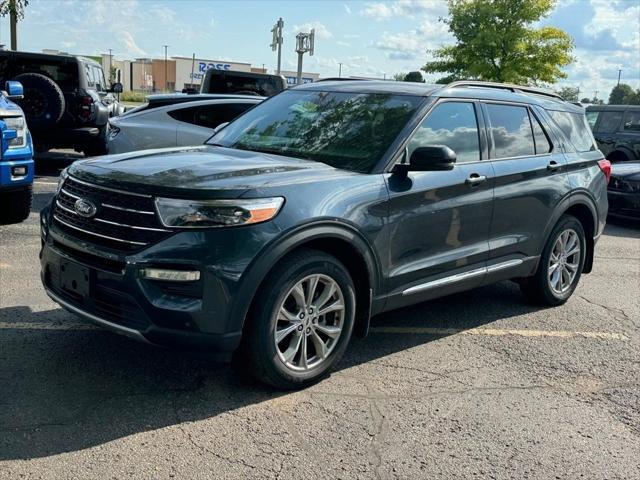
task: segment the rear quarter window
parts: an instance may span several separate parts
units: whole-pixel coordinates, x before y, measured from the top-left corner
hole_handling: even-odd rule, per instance
[[[547,111],[555,123],[567,138],[575,151],[582,152],[591,151],[596,149],[595,142],[592,134],[584,114],[561,111]]]

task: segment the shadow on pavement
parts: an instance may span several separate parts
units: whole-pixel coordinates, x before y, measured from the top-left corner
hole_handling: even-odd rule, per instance
[[[37,153],[35,157],[35,172],[36,176],[58,176],[61,170],[65,168],[75,161],[86,157],[81,153],[66,150],[64,151],[53,151]]]
[[[87,325],[60,309],[33,313],[27,305],[0,309],[0,450],[0,460],[35,458],[85,449],[137,433],[208,418],[287,394],[263,387],[235,365],[214,364],[190,356],[185,352],[155,348]],[[467,329],[536,310],[523,302],[516,285],[505,282],[500,284],[391,312],[373,319],[373,326],[420,326]],[[339,366],[339,371],[447,336],[370,334],[366,339],[354,339]]]

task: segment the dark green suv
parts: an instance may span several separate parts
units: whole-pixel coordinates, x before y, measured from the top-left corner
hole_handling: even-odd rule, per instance
[[[582,274],[591,271],[595,244],[606,223],[609,164],[598,151],[581,109],[545,92],[511,85],[458,82],[445,86],[373,81],[307,84],[282,92],[241,115],[202,146],[129,153],[76,162],[64,174],[52,204],[42,212],[42,280],[49,296],[68,310],[113,331],[153,344],[180,344],[227,354],[239,349],[258,378],[281,388],[297,388],[318,380],[336,365],[353,334],[366,335],[371,315],[502,280],[516,279],[528,300],[547,305],[560,305],[571,296]]]

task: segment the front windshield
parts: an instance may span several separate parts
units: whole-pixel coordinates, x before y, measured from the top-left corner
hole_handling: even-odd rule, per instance
[[[379,161],[422,101],[421,97],[387,94],[366,94],[292,90],[284,92],[247,112],[210,139],[208,143],[231,148],[279,154],[322,162],[339,168],[368,174]]]

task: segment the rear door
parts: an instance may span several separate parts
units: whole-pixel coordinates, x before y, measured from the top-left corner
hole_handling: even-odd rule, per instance
[[[180,108],[168,113],[170,116],[179,121],[177,132],[177,145],[181,146],[196,145],[203,144],[208,138],[212,136],[214,129],[223,123],[230,122],[242,113],[256,104],[258,102],[250,101],[238,101],[234,102],[224,101],[218,101],[205,104]]]
[[[483,110],[488,128],[491,161],[495,174],[494,192],[495,196],[494,212],[489,235],[490,250],[489,259],[489,273],[492,265],[505,265],[500,270],[508,277],[513,270],[536,264],[544,242],[545,229],[557,205],[571,190],[566,169],[566,160],[551,127],[542,112],[523,104],[483,102]]]

